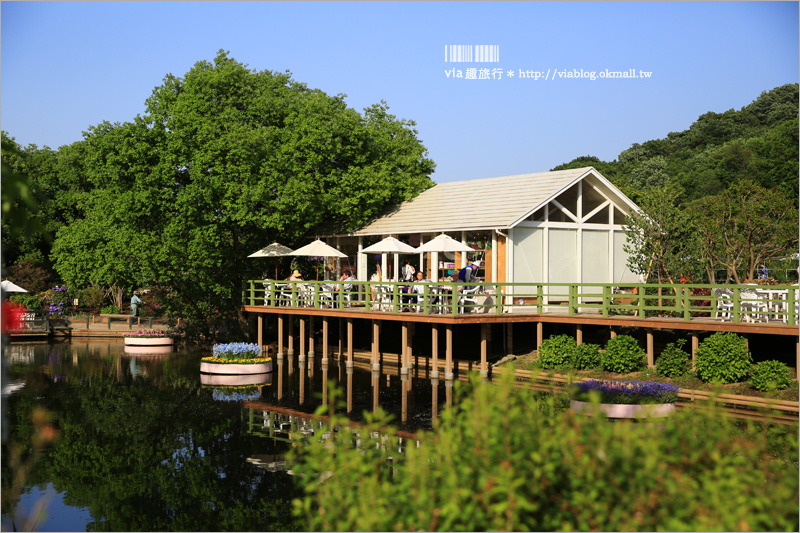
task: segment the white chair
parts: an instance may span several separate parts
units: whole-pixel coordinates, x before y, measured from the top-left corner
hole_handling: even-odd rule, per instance
[[[768,302],[759,296],[755,290],[742,290],[740,293],[740,310],[744,316],[745,320],[749,322],[763,321],[767,321],[768,317]]]
[[[732,292],[726,289],[722,289],[714,288],[713,291],[717,300],[717,310],[716,315],[723,320],[728,319],[728,320],[732,319],[733,305],[732,296]]]
[[[468,304],[477,305],[477,296],[479,291],[481,287],[477,285],[470,287],[465,287],[460,291],[458,303],[459,307],[459,313],[464,314],[466,309],[465,305]],[[476,311],[476,307],[470,307],[468,312]]]

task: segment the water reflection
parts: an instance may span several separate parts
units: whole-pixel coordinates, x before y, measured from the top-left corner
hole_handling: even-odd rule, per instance
[[[332,357],[323,365],[320,358],[287,357],[277,361],[275,372],[260,376],[238,377],[236,383],[223,383],[199,372],[199,361],[205,352],[181,349],[166,355],[129,355],[121,342],[80,342],[48,344],[11,344],[8,356],[8,382],[20,385],[3,393],[10,430],[8,442],[3,443],[3,491],[6,495],[14,476],[6,459],[11,446],[29,446],[32,410],[40,404],[48,409],[62,437],[34,463],[22,494],[43,486],[52,486],[66,506],[51,515],[44,529],[65,530],[70,507],[92,516],[84,525],[89,529],[134,530],[246,530],[303,529],[291,516],[291,499],[298,496],[290,476],[279,469],[291,440],[282,440],[280,428],[302,432],[314,429],[311,415],[321,405],[328,405],[335,386],[341,393],[341,404],[331,406],[358,424],[366,413],[383,409],[394,417],[394,423],[411,438],[417,429],[430,427],[450,390],[438,382],[424,379],[413,370],[401,375],[399,365],[384,365],[375,369],[368,362],[348,362]],[[21,497],[2,501],[5,522]],[[291,413],[292,421],[277,419],[264,426],[271,413]]]

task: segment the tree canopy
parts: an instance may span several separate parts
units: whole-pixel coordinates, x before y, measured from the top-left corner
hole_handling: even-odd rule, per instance
[[[52,252],[56,270],[68,284],[110,287],[128,292],[145,284],[169,286],[174,309],[206,326],[204,334],[211,334],[210,317],[240,317],[240,280],[256,274],[257,265],[246,255],[275,240],[296,247],[315,235],[323,224],[335,223],[347,229],[355,229],[390,204],[399,203],[433,185],[429,177],[435,167],[418,138],[413,121],[396,119],[384,101],[358,112],[346,106],[345,95],[330,96],[294,80],[289,73],[250,70],[221,50],[213,62],[199,61],[183,78],[168,74],[146,101],[145,113],[124,124],[104,122],[90,128],[83,141],[65,149],[51,164],[55,171],[42,176],[53,196],[64,195]]]

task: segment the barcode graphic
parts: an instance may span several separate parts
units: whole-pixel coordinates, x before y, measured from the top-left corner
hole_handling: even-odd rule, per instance
[[[481,62],[486,63],[499,62],[499,45],[445,45],[445,62]]]

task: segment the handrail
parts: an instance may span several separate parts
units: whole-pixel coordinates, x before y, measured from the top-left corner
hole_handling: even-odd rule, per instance
[[[324,306],[346,307],[356,305],[368,311],[399,313],[410,309],[423,315],[444,314],[455,316],[475,312],[498,314],[534,308],[537,314],[556,311],[572,316],[590,310],[603,316],[630,314],[640,317],[668,315],[688,321],[694,316],[703,315],[736,323],[777,319],[790,326],[798,325],[796,285],[756,286],[752,285],[607,283],[530,283],[464,282],[328,281],[300,281],[248,280],[243,283],[242,301],[245,305],[320,309]],[[464,289],[478,286],[478,303],[463,302]],[[719,298],[713,289],[731,291],[730,298]],[[709,294],[691,294],[698,289],[708,289]],[[746,291],[768,291],[768,295],[752,294]],[[721,304],[729,301],[727,308]]]

